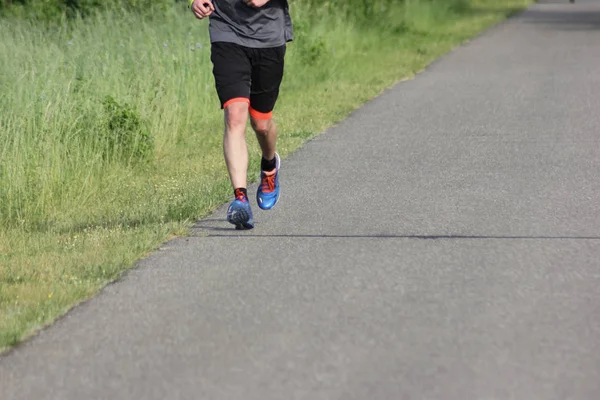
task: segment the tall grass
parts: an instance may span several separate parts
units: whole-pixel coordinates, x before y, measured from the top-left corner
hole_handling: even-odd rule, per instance
[[[115,219],[112,215],[97,211],[99,199],[109,202],[128,203],[147,197],[148,193],[124,186],[120,175],[145,174],[180,141],[208,128],[218,118],[213,97],[209,63],[209,45],[205,27],[174,11],[158,23],[145,21],[133,14],[119,15],[108,13],[51,31],[39,31],[33,23],[1,21],[0,63],[4,72],[0,84],[0,182],[0,220],[3,226],[19,226],[25,229],[43,229],[52,225],[66,226]],[[155,210],[151,209],[136,218],[141,222]]]
[[[22,334],[51,319],[110,280],[171,233],[181,233],[188,222],[202,216],[226,200],[231,191],[221,153],[222,119],[212,77],[206,21],[201,23],[177,4],[150,18],[133,12],[105,10],[88,18],[52,25],[21,19],[0,19],[0,266],[0,347],[18,341]],[[291,3],[297,39],[289,46],[282,94],[276,110],[280,131],[279,152],[285,155],[390,84],[417,71],[439,55],[528,0],[478,0],[475,4],[464,0],[378,0],[354,2],[369,11],[360,15],[342,0],[322,2],[308,0]],[[256,170],[259,158],[258,147],[251,141],[251,170]],[[471,4],[495,5],[498,11],[472,12]]]

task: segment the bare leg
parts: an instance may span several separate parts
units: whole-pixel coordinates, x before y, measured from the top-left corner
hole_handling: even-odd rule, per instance
[[[248,151],[245,136],[245,131],[248,118],[248,104],[244,102],[237,102],[227,106],[224,113],[225,130],[224,134],[223,147],[225,159],[233,188],[247,188]]]
[[[261,120],[251,117],[251,124],[256,134],[257,139],[262,151],[262,157],[267,160],[271,160],[275,157],[277,134],[277,128],[275,122],[271,119],[265,120]]]

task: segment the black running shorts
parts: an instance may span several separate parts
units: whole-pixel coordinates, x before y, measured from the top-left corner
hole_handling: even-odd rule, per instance
[[[211,44],[211,57],[217,92],[223,109],[232,102],[241,101],[249,102],[251,115],[258,119],[270,119],[279,93],[279,89],[283,76],[286,45],[270,48],[250,48],[227,42],[216,42]]]

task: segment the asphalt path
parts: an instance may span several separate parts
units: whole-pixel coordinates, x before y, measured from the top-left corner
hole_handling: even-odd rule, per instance
[[[415,79],[396,85],[283,161],[281,177],[282,201],[270,212],[255,211],[256,229],[248,232],[234,232],[224,220],[225,207],[198,223],[191,237],[172,240],[96,298],[80,306],[39,335],[0,358],[0,399],[35,399],[310,399],[526,399],[599,399],[600,388],[600,1],[543,1],[438,60]]]

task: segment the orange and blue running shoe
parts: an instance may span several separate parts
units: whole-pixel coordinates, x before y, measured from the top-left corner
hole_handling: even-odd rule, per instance
[[[257,193],[257,202],[260,208],[264,210],[269,210],[275,206],[279,198],[280,190],[279,179],[278,175],[280,169],[281,161],[278,153],[275,153],[276,163],[276,168],[272,171],[269,172],[261,171],[260,178],[260,184]]]
[[[235,226],[237,230],[245,230],[254,228],[253,217],[251,208],[247,196],[241,191],[236,189],[235,196],[235,200],[230,205],[227,212],[227,221]]]

